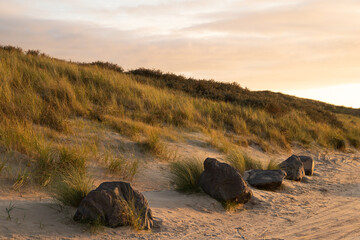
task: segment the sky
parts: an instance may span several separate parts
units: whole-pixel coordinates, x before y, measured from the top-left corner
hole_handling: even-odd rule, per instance
[[[360,108],[360,0],[354,0],[180,0],[145,0],[137,1],[107,0],[0,0],[0,44],[18,46],[24,49],[36,49],[55,57],[67,60],[88,62],[100,60],[115,63],[127,70],[143,67],[152,68],[196,78],[237,83],[252,90],[269,90],[356,108]]]

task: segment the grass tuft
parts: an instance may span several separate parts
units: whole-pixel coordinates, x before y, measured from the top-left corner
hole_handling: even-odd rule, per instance
[[[151,132],[147,138],[143,141],[141,145],[144,150],[156,156],[161,157],[166,156],[167,150],[165,143],[162,141],[158,133],[152,132]]]
[[[232,150],[226,157],[226,161],[232,166],[236,169],[242,174],[247,170],[254,169],[263,169],[262,163],[256,160],[255,160],[245,153],[242,152],[238,150]]]
[[[34,180],[42,186],[47,186],[51,181],[53,177],[53,175],[56,169],[56,165],[54,157],[54,153],[51,149],[50,146],[43,146],[38,148],[38,158],[34,171]]]
[[[183,192],[199,192],[200,190],[198,183],[200,176],[204,169],[202,161],[196,158],[190,158],[192,159],[181,160],[174,162],[170,163],[171,180],[175,185],[176,190]]]
[[[60,171],[64,171],[66,172],[75,169],[80,173],[84,173],[86,168],[86,158],[85,154],[81,150],[81,149],[74,148],[70,148],[65,146],[62,146],[58,151],[58,157],[57,162],[58,160],[58,166]]]
[[[60,174],[58,181],[53,184],[52,189],[54,198],[62,203],[62,204],[75,207],[78,207],[83,198],[92,190],[94,182],[92,178],[84,173],[73,168],[69,171],[65,173]]]
[[[233,145],[226,137],[224,134],[214,130],[210,130],[209,135],[210,139],[208,141],[209,144],[216,149],[217,149],[222,152],[226,153],[230,151],[232,149],[232,145]]]
[[[344,139],[342,137],[336,136],[332,136],[329,141],[330,147],[331,145],[334,149],[344,151],[346,147],[346,143]]]
[[[268,164],[266,168],[266,170],[276,170],[280,169],[279,164],[273,159],[271,159]]]
[[[228,201],[222,201],[221,204],[227,212],[234,212],[242,206],[244,204],[236,203],[238,202]]]
[[[22,170],[20,169],[16,176],[14,184],[12,186],[13,189],[17,191],[18,190],[22,187],[29,182],[30,178],[30,174],[27,169]]]
[[[7,220],[11,220],[10,221],[12,220],[11,213],[13,210],[17,208],[16,206],[15,208],[15,203],[10,202],[8,207],[5,208],[7,215]]]
[[[63,116],[55,111],[53,108],[49,107],[47,108],[42,110],[42,111],[39,118],[39,123],[42,125],[50,127],[50,128],[55,130],[61,132],[68,130],[68,126]]]
[[[137,172],[138,168],[139,162],[138,160],[131,161],[127,161],[123,156],[117,157],[109,156],[107,157],[108,167],[110,173],[119,175],[124,179],[129,180],[131,181]]]
[[[145,213],[142,213],[142,209],[137,209],[135,205],[135,197],[131,194],[129,194],[129,196],[127,200],[123,199],[120,200],[120,204],[122,207],[122,216],[124,216],[128,225],[132,226],[133,228],[137,230],[141,230],[145,228],[144,227],[141,222],[141,215]]]

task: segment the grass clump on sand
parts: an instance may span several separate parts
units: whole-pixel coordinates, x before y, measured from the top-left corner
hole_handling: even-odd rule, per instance
[[[143,132],[144,134],[146,127],[147,129],[147,125],[141,122],[131,120],[131,119],[118,118],[109,116],[106,116],[105,119],[106,119],[105,124],[109,126],[122,135],[128,137],[133,140],[138,140]]]
[[[233,145],[226,137],[224,134],[218,131],[212,130],[210,130],[208,136],[209,134],[209,137],[208,144],[217,149],[221,152],[227,153],[228,152],[232,149]]]
[[[278,163],[273,159],[271,159],[268,164],[266,168],[266,170],[276,170],[280,169],[280,167]]]
[[[244,205],[243,204],[231,201],[222,201],[221,204],[226,211],[229,212],[234,212],[240,208],[240,207]]]
[[[58,164],[59,169],[63,170],[70,171],[75,168],[79,173],[84,173],[86,169],[86,154],[80,150],[82,150],[83,149],[64,147],[66,146],[62,146],[58,151]]]
[[[242,175],[245,171],[254,169],[271,170],[275,170],[280,169],[278,164],[275,160],[271,159],[267,165],[265,166],[259,161],[254,159],[247,154],[242,152],[239,150],[232,150],[226,157],[226,161],[232,166],[236,169],[237,169]]]
[[[131,226],[136,230],[140,230],[144,229],[143,223],[141,220],[141,215],[147,214],[143,211],[146,209],[137,209],[135,199],[135,197],[130,192],[128,199],[123,199],[123,197],[120,201],[120,204],[122,208],[122,214],[126,220],[127,224]]]
[[[165,144],[161,139],[158,133],[154,132],[151,132],[143,142],[141,142],[141,146],[143,150],[152,154],[159,157],[167,157],[167,148]]]
[[[29,182],[30,178],[30,174],[27,169],[21,170],[23,169],[19,169],[14,180],[12,187],[14,190],[18,190],[22,187]]]
[[[242,174],[247,170],[254,169],[264,169],[260,161],[255,160],[248,155],[238,150],[232,150],[226,157],[226,161],[232,166],[236,169]]]
[[[196,158],[190,158],[192,159],[181,160],[170,163],[171,180],[175,184],[176,190],[183,192],[199,192],[200,190],[198,183],[200,176],[204,169],[202,161]]]
[[[83,198],[92,190],[94,181],[91,177],[84,173],[75,169],[70,169],[72,170],[66,172],[60,173],[57,180],[53,184],[52,189],[53,193],[53,197],[60,202],[65,205],[76,207],[78,207]]]
[[[123,156],[117,157],[111,156],[107,156],[106,159],[108,169],[110,173],[119,175],[124,179],[128,180],[132,180],[136,173],[138,168],[139,162],[138,160],[131,161],[127,161]]]
[[[80,174],[84,174],[86,170],[86,161],[87,157],[85,153],[81,151],[83,149],[79,149],[72,147],[62,146],[58,147],[42,146],[44,147],[39,147],[38,151],[39,155],[33,172],[33,176],[37,183],[43,186],[46,186],[53,181],[56,176],[60,173],[65,173],[76,169]]]

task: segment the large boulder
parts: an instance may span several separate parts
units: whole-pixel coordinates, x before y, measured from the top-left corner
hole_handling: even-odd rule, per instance
[[[312,176],[313,175],[314,167],[314,161],[312,157],[308,156],[298,156],[299,158],[302,162],[304,166],[305,174],[306,175]]]
[[[302,162],[298,156],[294,155],[292,155],[286,160],[279,164],[280,168],[284,170],[285,171],[287,175],[286,178],[291,180],[300,181],[305,175],[304,167]]]
[[[119,181],[117,182],[105,182],[100,184],[98,188],[90,192],[81,202],[74,216],[74,220],[77,221],[89,222],[102,224],[106,226],[113,227],[132,225],[136,224],[136,227],[140,229],[151,229],[153,225],[153,217],[147,201],[143,195],[143,194],[132,188],[130,184],[126,182]]]
[[[283,180],[287,175],[285,171],[280,169],[281,170],[259,170],[255,169],[257,170],[252,170],[248,172],[247,182],[252,186],[257,188],[264,189],[272,190],[277,188],[281,186]]]
[[[206,193],[217,200],[226,202],[228,201],[240,203],[244,203],[248,202],[253,195],[247,184],[237,170],[226,163],[222,163],[213,158],[207,158],[204,162],[204,171],[201,175],[199,181],[199,185],[203,190]]]

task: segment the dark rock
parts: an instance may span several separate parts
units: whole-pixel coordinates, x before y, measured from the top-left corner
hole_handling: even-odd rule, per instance
[[[248,202],[253,195],[247,184],[236,169],[225,163],[222,163],[213,158],[207,158],[204,162],[204,171],[201,175],[199,181],[199,185],[203,190],[205,192],[217,200],[226,202],[228,201],[240,203],[244,203]]]
[[[147,201],[143,195],[143,194],[133,189],[129,183],[120,181],[118,182],[104,182],[96,189],[90,192],[81,202],[74,216],[74,220],[77,221],[100,223],[110,227],[116,227],[136,224],[136,227],[140,229],[151,229],[153,225],[153,217]]]
[[[251,170],[247,179],[247,182],[252,186],[257,188],[264,189],[272,190],[277,188],[280,187],[283,181],[287,174],[284,170]]]
[[[280,168],[284,170],[285,171],[287,175],[286,178],[291,180],[300,181],[304,177],[305,173],[303,164],[299,157],[295,155],[292,155],[291,157],[279,164]]]
[[[308,156],[298,156],[299,158],[302,162],[304,166],[305,174],[306,175],[312,176],[313,175],[314,167],[314,161],[312,157]]]

